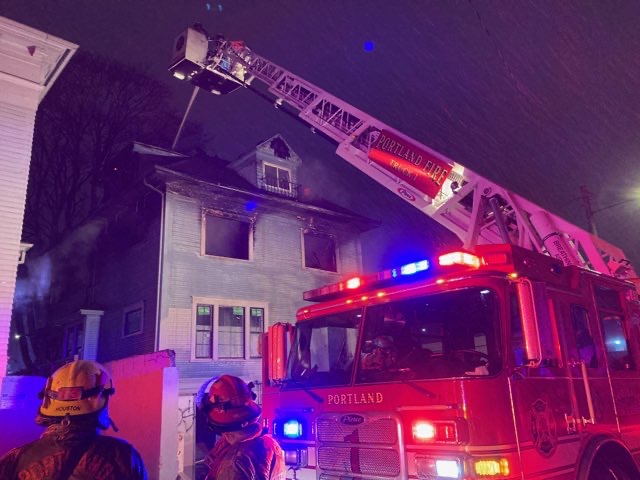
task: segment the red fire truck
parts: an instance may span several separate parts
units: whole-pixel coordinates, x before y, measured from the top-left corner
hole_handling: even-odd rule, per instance
[[[351,278],[304,293],[304,300],[315,303],[300,309],[295,323],[270,326],[264,354],[263,418],[266,426],[281,442],[293,478],[333,480],[410,479],[640,479],[640,306],[633,269],[619,249],[406,136],[249,50],[243,43],[210,38],[200,29],[189,29],[175,42],[171,73],[215,93],[227,93],[258,79],[276,96],[275,106],[290,107],[315,129],[338,142],[337,154],[458,235],[464,248],[379,273]]]

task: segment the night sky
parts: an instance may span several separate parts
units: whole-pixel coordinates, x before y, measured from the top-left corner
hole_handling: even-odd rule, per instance
[[[327,91],[453,159],[584,228],[588,228],[579,189],[583,183],[594,193],[594,210],[634,198],[638,200],[597,213],[594,219],[601,237],[623,248],[640,270],[640,94],[640,1],[482,1],[476,0],[400,1],[245,1],[113,0],[100,2],[80,0],[4,0],[2,15],[144,70],[172,87],[177,111],[183,111],[192,92],[191,87],[172,78],[167,70],[174,38],[194,22],[201,22],[211,34],[221,33],[228,38],[244,40],[250,48]],[[279,132],[310,167],[308,176],[322,179],[321,168],[331,168],[343,172],[341,195],[357,195],[358,188],[367,188],[357,171],[331,153],[335,147],[245,89],[223,98],[200,92],[190,119],[203,123],[212,139],[206,149],[230,160]],[[320,180],[315,187],[323,192],[331,189]]]

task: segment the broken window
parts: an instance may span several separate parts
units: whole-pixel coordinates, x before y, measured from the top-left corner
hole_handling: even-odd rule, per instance
[[[337,272],[336,261],[336,248],[335,241],[332,237],[312,232],[303,232],[304,246],[304,266],[308,268],[313,268],[333,272]]]
[[[204,219],[204,254],[207,255],[248,260],[250,259],[251,224],[249,222],[230,218],[217,216],[209,214],[205,214]]]

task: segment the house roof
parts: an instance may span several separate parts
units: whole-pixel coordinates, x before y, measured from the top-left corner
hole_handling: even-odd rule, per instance
[[[343,223],[347,223],[363,231],[379,226],[379,222],[357,214],[345,208],[327,203],[314,201],[313,203],[294,200],[257,188],[239,176],[241,181],[235,184],[227,180],[234,176],[226,177],[224,172],[218,172],[214,175],[206,175],[207,179],[202,175],[194,175],[183,170],[182,165],[176,167],[172,166],[156,166],[153,177],[166,185],[171,186],[180,193],[201,196],[223,195],[229,197],[259,199],[265,205],[295,212],[306,215],[317,215]],[[191,166],[196,166],[195,161]]]

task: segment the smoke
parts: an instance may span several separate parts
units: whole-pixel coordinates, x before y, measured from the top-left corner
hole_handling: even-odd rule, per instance
[[[90,257],[95,250],[98,239],[107,224],[106,219],[95,219],[81,226],[65,237],[62,242],[40,256],[35,257],[27,255],[24,274],[17,279],[14,300],[14,308],[22,309],[33,303],[47,303],[53,294],[63,292],[66,285],[72,284],[74,279],[88,278],[89,273]]]

